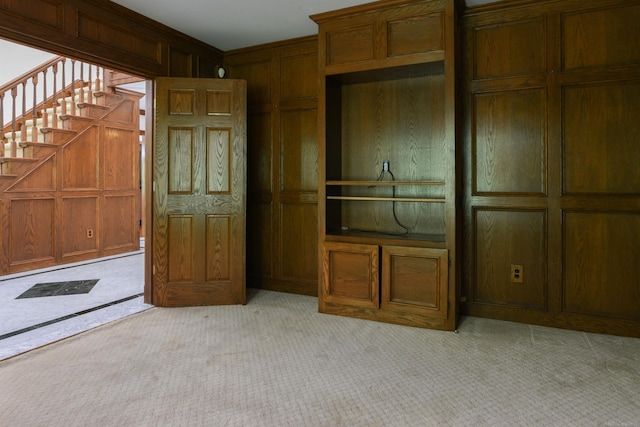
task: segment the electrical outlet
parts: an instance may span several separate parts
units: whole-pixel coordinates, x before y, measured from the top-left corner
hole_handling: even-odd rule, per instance
[[[86,232],[87,238],[93,238],[94,236],[94,230],[92,229],[87,229]]]
[[[523,283],[523,276],[524,272],[523,269],[523,265],[521,265],[511,264],[510,276],[512,284],[513,283]]]
[[[390,169],[389,170],[390,161],[388,160],[383,160],[382,163],[382,169],[384,172],[388,172]]]

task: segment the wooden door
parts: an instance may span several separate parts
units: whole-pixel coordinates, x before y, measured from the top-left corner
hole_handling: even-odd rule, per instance
[[[159,306],[246,304],[245,266],[246,154],[246,82],[239,80],[172,78],[157,78],[156,82],[155,139],[153,154],[153,279],[151,289],[153,304]]]

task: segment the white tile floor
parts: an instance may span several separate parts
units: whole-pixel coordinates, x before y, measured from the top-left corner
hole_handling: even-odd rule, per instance
[[[144,252],[142,250],[115,256],[0,277],[0,360],[7,358],[73,335],[151,307],[143,302],[144,274],[143,270]],[[47,297],[16,299],[21,294],[36,284],[63,281],[100,279],[88,294],[51,296]]]

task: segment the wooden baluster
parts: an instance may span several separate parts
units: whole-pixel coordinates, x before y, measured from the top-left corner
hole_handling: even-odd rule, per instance
[[[43,72],[43,97],[41,114],[42,116],[42,122],[41,129],[49,126],[48,100],[47,91],[47,74],[48,70],[46,68]]]
[[[62,116],[67,114],[67,97],[68,95],[66,87],[67,87],[66,80],[66,59],[63,59],[62,64],[62,80],[61,87],[63,96],[61,106],[61,112]]]
[[[56,128],[58,124],[58,114],[57,110],[58,104],[57,84],[58,72],[58,62],[52,66],[53,80],[53,86],[52,109],[53,112],[52,117],[52,127]]]
[[[33,93],[32,119],[32,142],[37,142],[37,135],[38,131],[37,122],[38,117],[37,100],[37,94],[38,74],[32,77]],[[23,139],[24,142],[27,139]]]
[[[16,85],[11,89],[12,101],[12,141],[11,139],[10,149],[13,157],[17,146],[16,139],[17,124],[16,117],[16,100],[18,93],[18,86]]]
[[[26,135],[27,131],[26,118],[26,85],[27,81],[26,80],[22,82],[22,99],[21,132],[21,141],[27,141]],[[16,151],[13,151],[14,158],[16,155]]]
[[[84,69],[84,64],[82,61],[80,64],[80,86],[79,93],[80,91],[79,102],[84,104],[85,100],[85,90]]]
[[[101,92],[102,90],[101,86],[100,73],[101,67],[97,66],[99,67],[96,67],[96,77],[95,86],[94,88],[95,92]]]
[[[71,115],[75,116],[76,115],[76,111],[75,90],[75,60],[71,60],[72,66],[71,75],[72,73],[71,80]]]
[[[88,91],[87,100],[89,103],[93,103],[93,91],[92,84],[93,86],[92,75],[92,70],[93,66],[90,64],[88,64]]]

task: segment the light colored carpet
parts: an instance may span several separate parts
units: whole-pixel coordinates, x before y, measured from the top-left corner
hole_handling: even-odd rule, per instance
[[[457,334],[318,314],[316,298],[266,291],[251,291],[247,306],[151,309],[28,353],[0,362],[0,426],[443,426],[640,426],[640,340],[547,328],[476,318],[464,318]]]

